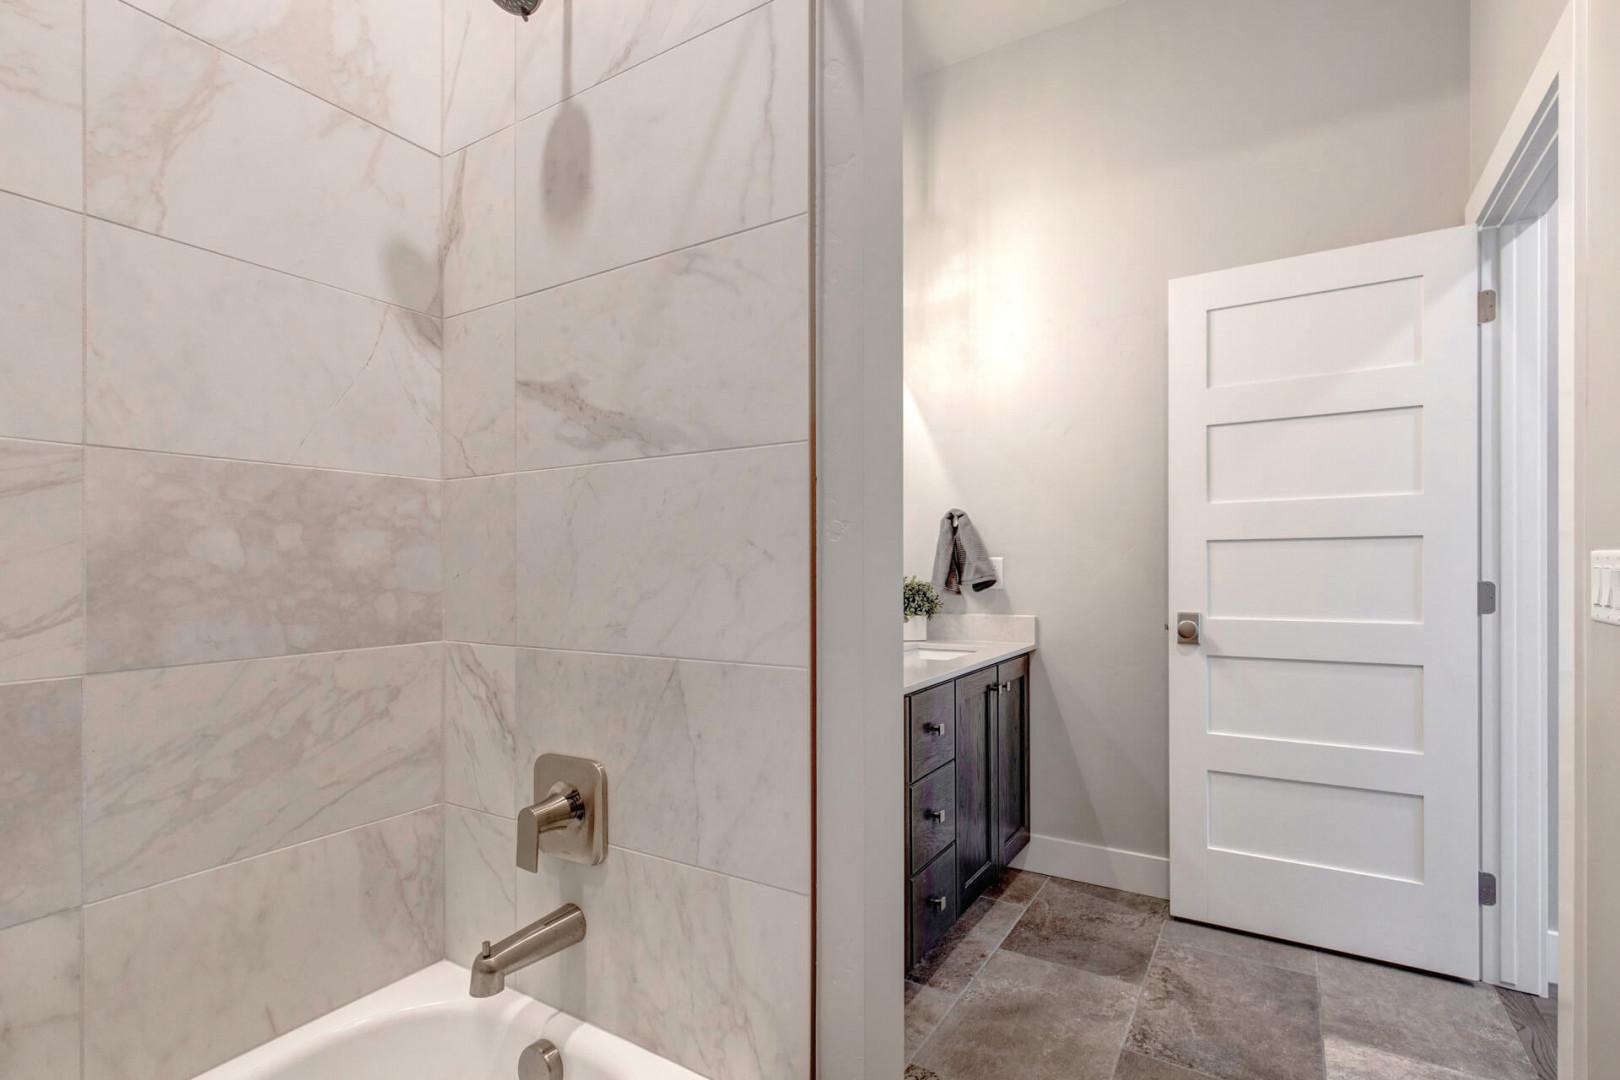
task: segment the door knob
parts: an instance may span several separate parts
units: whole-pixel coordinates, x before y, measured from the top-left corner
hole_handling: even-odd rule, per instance
[[[1176,631],[1178,643],[1184,645],[1199,645],[1201,638],[1201,615],[1197,612],[1182,612],[1177,614]]]

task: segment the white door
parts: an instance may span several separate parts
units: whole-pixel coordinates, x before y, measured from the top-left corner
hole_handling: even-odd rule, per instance
[[[1201,642],[1181,645],[1174,620],[1170,636],[1171,909],[1175,915],[1471,979],[1479,976],[1478,393],[1477,232],[1465,227],[1176,280],[1169,292],[1169,599],[1172,611],[1201,614]]]

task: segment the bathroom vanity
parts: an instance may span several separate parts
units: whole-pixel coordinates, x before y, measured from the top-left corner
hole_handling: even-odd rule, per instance
[[[906,933],[908,969],[920,961],[1028,842],[1030,833],[1029,675],[1032,644],[943,641],[907,645],[904,668],[907,789],[906,870],[908,876]]]

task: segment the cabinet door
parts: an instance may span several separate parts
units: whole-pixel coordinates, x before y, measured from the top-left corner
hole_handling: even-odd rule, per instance
[[[994,881],[999,851],[994,796],[997,669],[989,668],[956,679],[956,843],[961,907],[963,911]]]
[[[1029,656],[1022,656],[999,665],[997,671],[998,691],[994,696],[997,705],[995,776],[997,862],[1004,867],[1028,843],[1030,834],[1030,763]]]

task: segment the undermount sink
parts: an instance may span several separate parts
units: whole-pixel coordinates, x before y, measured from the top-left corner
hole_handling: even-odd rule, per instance
[[[908,655],[924,661],[948,661],[971,655],[970,651],[955,650],[922,646],[906,648]]]

